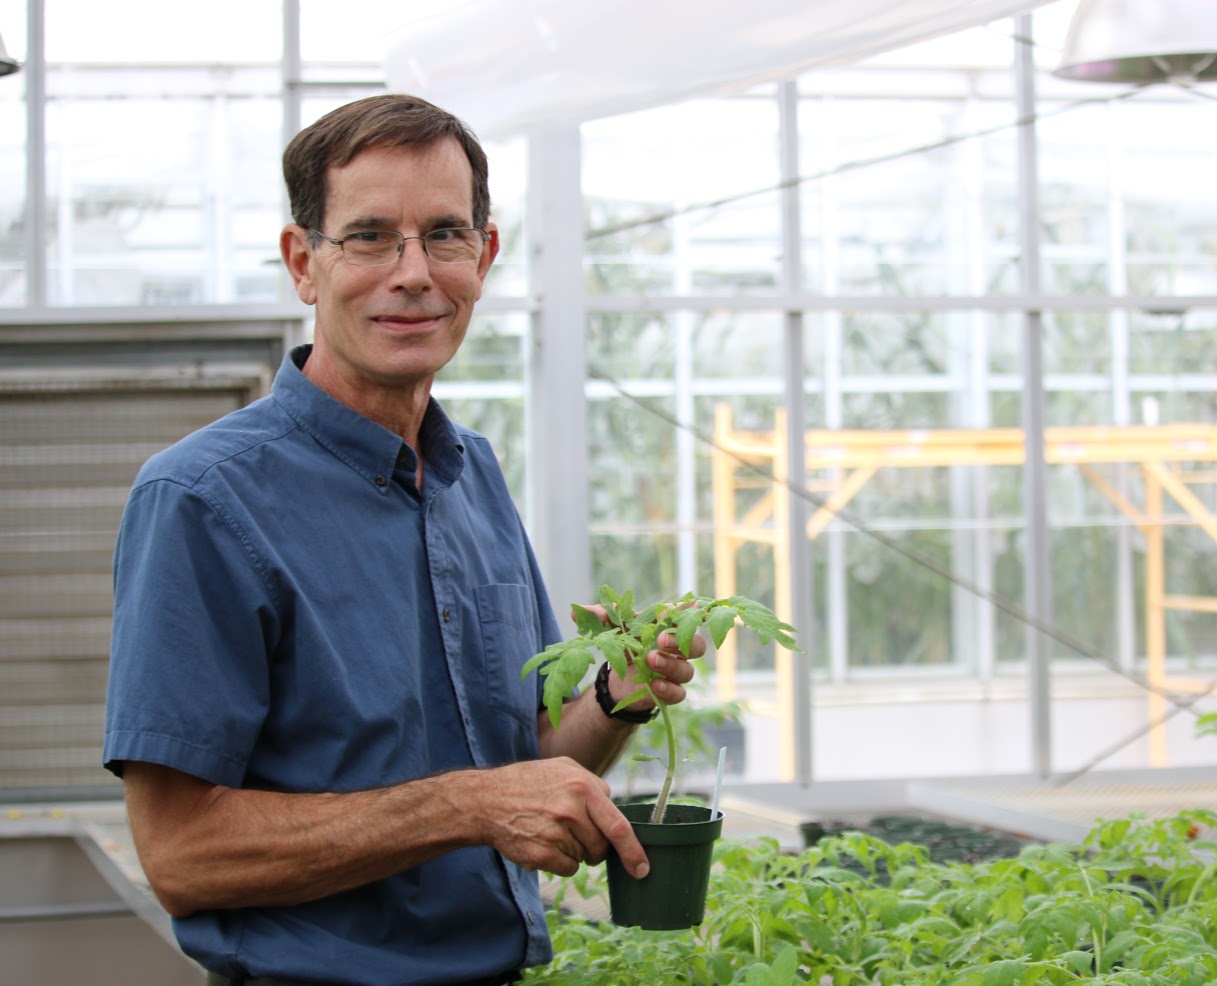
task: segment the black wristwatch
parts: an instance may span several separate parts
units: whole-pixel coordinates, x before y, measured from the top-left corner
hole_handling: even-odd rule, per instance
[[[659,711],[657,707],[646,711],[632,711],[625,708],[614,711],[616,703],[613,699],[609,687],[608,681],[611,667],[607,661],[600,667],[595,680],[595,691],[597,702],[606,716],[627,723],[637,725],[648,723],[655,718]]]

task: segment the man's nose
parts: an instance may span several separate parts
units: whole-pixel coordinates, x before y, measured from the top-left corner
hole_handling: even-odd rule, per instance
[[[417,289],[416,286],[429,284],[431,280],[430,261],[425,249],[423,238],[418,236],[403,238],[402,244],[398,259],[393,268],[395,279],[400,280],[405,286]],[[416,246],[411,241],[418,241]]]

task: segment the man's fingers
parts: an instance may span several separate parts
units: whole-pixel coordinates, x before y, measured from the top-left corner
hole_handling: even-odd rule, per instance
[[[685,656],[680,650],[675,634],[669,630],[665,630],[659,636],[656,642],[659,650],[675,655]],[[694,635],[690,641],[688,658],[692,659],[704,656],[707,646],[705,639],[699,635]]]
[[[637,838],[630,823],[615,805],[607,798],[590,800],[588,807],[591,818],[617,853],[625,869],[637,879],[644,879],[649,874],[649,864],[644,850]]]
[[[692,680],[695,670],[690,661],[668,652],[657,650],[647,655],[648,666],[656,673],[663,676],[651,682],[651,690],[668,704],[675,704],[684,700],[687,695],[683,685]]]
[[[677,684],[683,684],[691,681],[695,673],[695,669],[691,662],[680,657],[675,657],[660,651],[652,651],[648,656],[648,665],[651,669],[665,678]]]

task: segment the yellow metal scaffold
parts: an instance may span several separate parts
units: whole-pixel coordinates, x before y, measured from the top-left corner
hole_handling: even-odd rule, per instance
[[[1217,484],[1217,468],[1195,468],[1217,462],[1217,425],[1173,424],[1157,426],[1089,427],[1053,427],[1045,430],[1045,458],[1048,464],[1073,464],[1143,534],[1145,549],[1145,613],[1149,722],[1160,723],[1165,709],[1167,688],[1184,691],[1210,687],[1166,679],[1166,613],[1170,610],[1217,613],[1217,598],[1170,594],[1166,591],[1165,502],[1170,496],[1196,526],[1217,543],[1217,517],[1192,487]],[[790,507],[784,411],[776,411],[773,432],[736,430],[730,406],[724,403],[716,407],[712,463],[716,596],[735,594],[738,551],[746,544],[759,543],[772,546],[775,578],[775,610],[782,619],[791,619],[787,523]],[[807,524],[807,536],[814,540],[879,469],[980,465],[1022,465],[1025,455],[1023,431],[1015,427],[969,430],[807,430],[804,446],[807,474],[817,479],[814,489],[820,505]],[[789,652],[775,649],[782,777],[793,777],[793,677]],[[1122,463],[1140,467],[1144,500],[1139,506],[1094,467]],[[718,697],[726,702],[737,697],[735,638],[729,638],[717,654]],[[1150,763],[1165,764],[1165,736],[1160,724],[1150,731]],[[738,494],[746,490],[760,491],[741,516],[737,516]]]

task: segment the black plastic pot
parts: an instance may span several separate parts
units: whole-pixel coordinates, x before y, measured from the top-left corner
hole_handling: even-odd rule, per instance
[[[720,811],[712,818],[710,808],[688,805],[669,805],[663,823],[650,823],[653,804],[634,803],[620,806],[647,854],[651,870],[646,878],[638,880],[627,873],[616,853],[611,850],[606,861],[611,917],[616,925],[640,927],[645,930],[677,930],[697,926],[703,921],[714,842],[721,836],[723,816]]]

